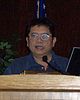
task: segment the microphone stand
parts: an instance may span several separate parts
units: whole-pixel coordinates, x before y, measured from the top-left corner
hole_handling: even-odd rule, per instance
[[[54,70],[63,74],[65,74],[60,70],[59,70],[54,67],[49,63],[48,63],[47,59],[48,60],[47,56],[43,56],[42,59],[42,60],[48,64],[49,66],[50,67]]]

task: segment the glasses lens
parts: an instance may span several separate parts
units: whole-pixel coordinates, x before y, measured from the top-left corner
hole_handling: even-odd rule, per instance
[[[49,34],[45,33],[43,35],[42,33],[41,39],[44,40],[48,40],[50,36]]]
[[[38,34],[34,33],[32,33],[31,36],[34,40],[35,39],[38,37]]]

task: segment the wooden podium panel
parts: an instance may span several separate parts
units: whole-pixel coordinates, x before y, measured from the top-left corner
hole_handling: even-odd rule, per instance
[[[0,76],[0,100],[80,100],[80,77],[76,76],[59,75],[41,74],[28,74],[26,75],[4,75]]]

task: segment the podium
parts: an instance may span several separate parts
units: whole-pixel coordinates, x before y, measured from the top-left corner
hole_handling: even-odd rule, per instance
[[[80,100],[80,77],[76,76],[60,75],[44,74],[28,74],[26,75],[1,75],[0,78],[0,100]]]

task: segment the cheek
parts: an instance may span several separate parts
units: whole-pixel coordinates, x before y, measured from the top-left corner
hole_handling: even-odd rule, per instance
[[[53,42],[51,41],[48,42],[47,41],[45,45],[48,47],[49,47],[53,46]]]
[[[28,46],[30,49],[34,48],[35,42],[31,40],[29,40],[28,45]]]

